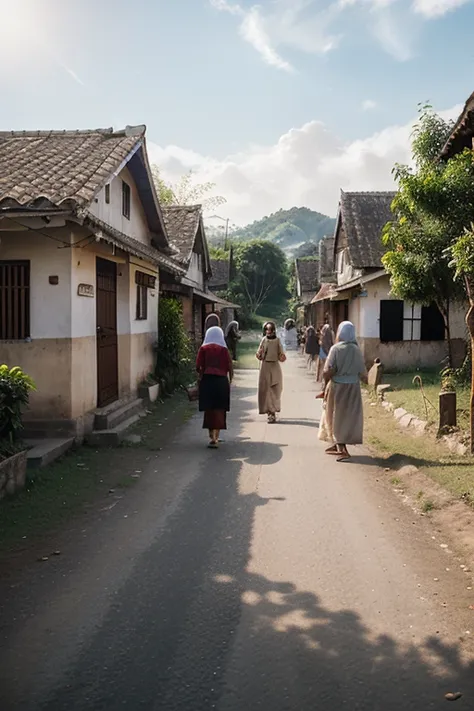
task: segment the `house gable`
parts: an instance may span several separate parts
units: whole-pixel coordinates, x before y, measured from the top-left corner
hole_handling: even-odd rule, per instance
[[[171,206],[163,208],[163,215],[171,247],[175,250],[174,258],[187,269],[187,278],[192,284],[196,284],[202,287],[204,283],[211,275],[211,266],[206,236],[202,219],[202,209],[200,205],[188,205],[186,206]]]

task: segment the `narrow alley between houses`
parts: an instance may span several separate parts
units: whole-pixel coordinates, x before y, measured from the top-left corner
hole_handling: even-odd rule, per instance
[[[150,462],[149,469],[116,505],[87,520],[82,529],[62,540],[62,554],[40,569],[34,564],[1,580],[2,620],[0,662],[0,708],[4,711],[115,711],[119,709],[159,711],[222,711],[371,710],[444,709],[446,693],[462,693],[458,708],[472,708],[474,693],[474,612],[470,578],[456,562],[456,555],[432,527],[394,495],[370,454],[358,447],[351,463],[342,464],[327,456],[317,436],[321,404],[314,399],[318,387],[307,378],[302,359],[295,355],[286,362],[282,415],[277,425],[269,425],[256,411],[256,371],[237,371],[228,428],[219,451],[208,450],[198,414],[188,421]]]

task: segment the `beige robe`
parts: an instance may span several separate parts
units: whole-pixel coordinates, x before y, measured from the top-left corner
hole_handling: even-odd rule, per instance
[[[273,414],[281,411],[281,395],[283,387],[283,376],[279,358],[284,352],[281,342],[279,338],[271,339],[264,337],[261,342],[258,351],[262,356],[261,366],[259,378],[258,393],[259,414]]]
[[[320,424],[319,439],[332,443],[343,444],[362,444],[363,438],[363,412],[360,382],[360,378],[366,376],[366,369],[362,354],[358,346],[353,343],[339,343],[332,347],[325,365],[325,371],[333,370],[335,380],[339,377],[343,379],[351,378],[358,381],[353,383],[339,383],[332,380],[328,383],[322,419]]]

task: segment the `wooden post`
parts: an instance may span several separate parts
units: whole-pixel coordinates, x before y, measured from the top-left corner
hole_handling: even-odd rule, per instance
[[[457,422],[456,401],[456,392],[441,392],[439,396],[439,427],[440,431],[446,428],[456,427]]]

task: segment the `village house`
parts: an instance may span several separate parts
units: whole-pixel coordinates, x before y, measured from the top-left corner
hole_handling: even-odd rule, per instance
[[[184,323],[190,337],[199,346],[204,335],[204,324],[207,315],[212,312],[229,309],[233,312],[237,305],[230,303],[210,291],[209,286],[212,275],[212,268],[202,215],[202,208],[199,204],[185,206],[168,206],[163,208],[163,215],[170,244],[174,251],[173,257],[185,271],[185,275],[178,278],[171,273],[163,274],[161,281],[161,293],[166,296],[177,298],[182,304]]]
[[[228,259],[211,259],[211,265],[212,275],[209,281],[209,288],[215,293],[224,292],[228,290],[232,277],[234,269],[233,256],[233,250],[231,246]],[[219,303],[215,304],[215,311],[219,314],[221,321],[221,326],[225,329],[230,322],[236,319],[236,312],[237,306],[232,304],[226,305],[225,300],[221,298]]]
[[[97,408],[104,408],[100,427],[107,427],[106,419],[115,410],[115,424],[136,412],[138,386],[153,370],[158,327],[159,271],[183,278],[186,270],[170,257],[170,248],[147,157],[144,125],[121,130],[2,132],[0,141],[0,361],[19,366],[35,380],[37,391],[32,393],[26,419],[27,431],[41,435],[67,434],[79,438],[93,429]]]
[[[297,310],[297,326],[306,326],[311,325],[310,303],[313,297],[318,288],[319,282],[319,260],[315,258],[301,258],[295,260],[295,271],[296,295],[299,304]]]
[[[319,242],[318,251],[319,258],[318,263],[318,276],[319,290],[313,296],[310,303],[310,322],[317,328],[323,325],[328,314],[325,310],[329,308],[330,301],[330,297],[335,294],[334,290],[336,282],[334,270],[334,236],[326,236]]]
[[[382,265],[382,256],[386,250],[380,238],[385,224],[393,218],[390,207],[395,194],[391,192],[341,192],[341,196],[334,236],[334,284],[326,285],[315,298],[315,303],[322,303],[324,312],[329,314],[331,322],[335,328],[339,322],[348,319],[355,324],[358,340],[368,366],[378,356],[388,370],[438,366],[444,362],[447,356],[447,346],[444,320],[436,305],[411,304],[395,298],[391,293],[389,277]],[[453,305],[450,312],[452,348],[455,362],[461,362],[465,352],[465,336],[464,311],[461,305]]]

